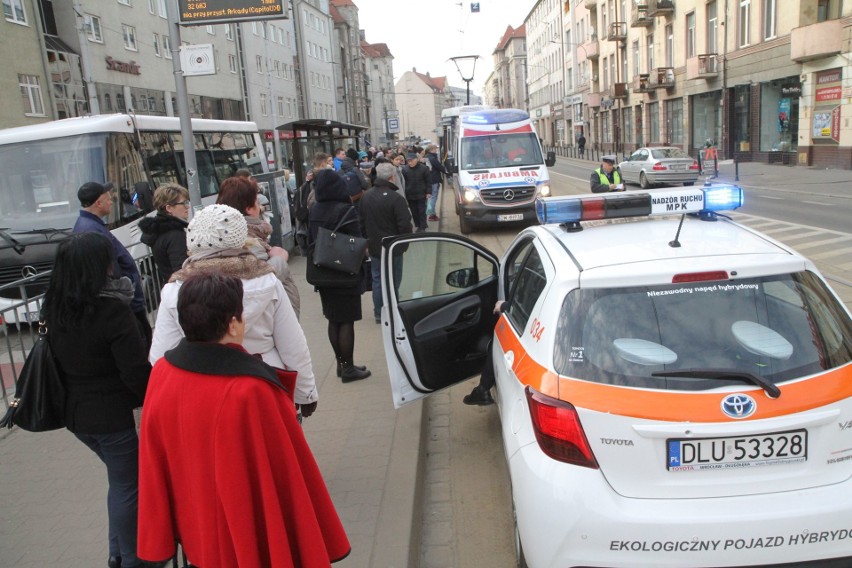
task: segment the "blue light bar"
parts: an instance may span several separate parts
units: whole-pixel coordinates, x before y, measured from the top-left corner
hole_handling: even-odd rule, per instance
[[[493,109],[495,110],[480,111],[462,115],[462,123],[469,124],[484,125],[509,123],[522,121],[530,118],[527,112],[515,109]]]
[[[732,210],[742,206],[744,199],[742,188],[734,186],[709,186],[702,188],[687,188],[655,191],[651,193],[639,192],[614,193],[583,196],[540,198],[536,200],[536,214],[541,224],[568,224],[592,220],[691,213],[698,214],[726,210]]]

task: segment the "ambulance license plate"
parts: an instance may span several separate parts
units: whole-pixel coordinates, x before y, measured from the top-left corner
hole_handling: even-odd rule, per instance
[[[522,221],[524,217],[523,213],[519,213],[517,214],[506,214],[497,216],[497,221],[499,222],[518,221]]]
[[[667,461],[666,466],[669,471],[692,471],[742,468],[803,462],[807,460],[807,430],[802,429],[792,431],[748,436],[690,439],[667,439]]]

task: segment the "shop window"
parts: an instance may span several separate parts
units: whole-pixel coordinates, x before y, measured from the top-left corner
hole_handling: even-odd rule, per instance
[[[760,152],[789,152],[797,150],[798,117],[799,103],[799,97],[782,94],[782,89],[792,85],[799,86],[799,81],[798,77],[761,83],[760,146]]]
[[[675,145],[679,145],[683,144],[683,102],[682,98],[678,98],[665,101],[667,122],[667,140],[669,144]]]
[[[691,135],[693,146],[699,148],[709,145],[716,146],[720,143],[721,135],[721,90],[694,96],[691,100]]]
[[[648,126],[649,138],[648,142],[651,143],[660,141],[660,130],[659,103],[651,103],[646,106],[648,106],[648,119],[649,123]]]
[[[733,130],[734,137],[735,151],[742,152],[748,152],[751,150],[750,143],[751,138],[750,133],[750,85],[740,85],[735,87],[734,92],[734,126]]]

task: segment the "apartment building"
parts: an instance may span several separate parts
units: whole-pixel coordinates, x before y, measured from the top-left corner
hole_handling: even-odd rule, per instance
[[[492,78],[493,86],[489,87],[486,81],[486,87],[492,90],[493,94],[485,95],[487,104],[503,108],[527,108],[526,65],[527,61],[525,24],[516,29],[509,25],[492,53],[494,70]]]
[[[400,122],[400,139],[422,138],[436,141],[440,132],[439,127],[441,116],[443,109],[464,104],[464,95],[455,95],[450,91],[446,77],[432,77],[429,73],[423,74],[414,69],[404,72],[395,85],[395,93]]]
[[[852,110],[852,86],[849,47],[852,34],[852,5],[833,0],[571,0],[560,4],[567,21],[575,20],[573,41],[582,44],[580,60],[589,61],[588,80],[574,86],[567,98],[578,106],[588,144],[606,151],[626,153],[641,145],[675,145],[695,154],[708,143],[717,146],[721,156],[748,160],[852,168],[852,132],[848,118]],[[585,29],[576,22],[584,22],[583,9],[589,14]]]
[[[565,73],[565,56],[566,52],[563,39],[563,12],[565,3],[560,0],[538,0],[534,5],[524,21],[526,40],[526,83],[528,87],[528,100],[526,106],[534,122],[539,136],[546,146],[564,145],[567,135],[563,104]]]
[[[386,43],[371,44],[362,40],[361,47],[365,61],[365,67],[367,71],[367,87],[369,119],[370,130],[367,134],[367,139],[371,145],[393,145],[399,132],[398,112],[396,104],[395,89],[393,82],[393,57]],[[388,119],[396,119],[390,123]]]

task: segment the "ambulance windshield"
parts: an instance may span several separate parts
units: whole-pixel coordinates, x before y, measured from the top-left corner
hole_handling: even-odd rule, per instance
[[[525,133],[507,134],[497,133],[492,135],[476,136],[463,138],[461,144],[461,154],[459,162],[462,170],[500,168],[539,165],[543,163],[539,142],[534,133]]]

